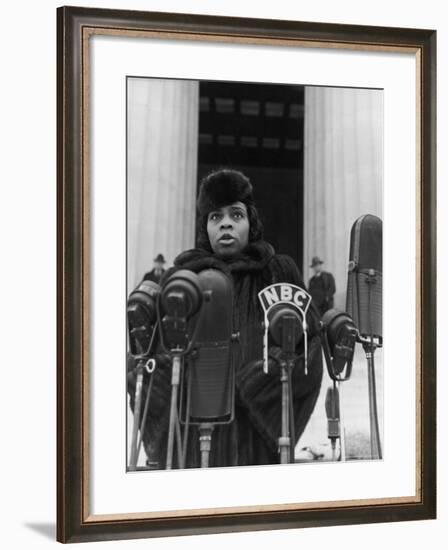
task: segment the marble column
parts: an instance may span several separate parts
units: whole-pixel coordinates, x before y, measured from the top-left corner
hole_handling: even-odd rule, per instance
[[[319,255],[324,261],[324,269],[334,273],[336,284],[335,307],[345,309],[345,301],[350,230],[353,223],[360,215],[369,213],[382,217],[383,147],[383,91],[377,90],[318,87],[305,87],[304,173],[304,274],[311,274],[309,267],[312,256]]]
[[[141,279],[145,272],[152,268],[153,258],[159,253],[164,254],[168,268],[178,253],[194,245],[197,172],[199,97],[199,83],[192,81],[140,78],[129,78],[128,83],[128,119],[127,123],[128,137],[127,157],[128,163],[127,199],[128,227],[128,291],[132,290]]]

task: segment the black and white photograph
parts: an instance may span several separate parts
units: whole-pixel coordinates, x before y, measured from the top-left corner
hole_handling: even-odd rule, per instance
[[[58,12],[58,288],[61,299],[58,314],[58,539],[64,542],[302,528],[435,518],[435,145],[435,31],[419,28],[325,25],[320,22],[221,17],[115,9],[61,8]]]
[[[126,297],[126,366],[127,417],[126,466],[128,472],[159,470],[283,464],[334,463],[382,460],[384,451],[383,369],[382,248],[384,145],[384,93],[383,89],[128,76],[126,80]]]
[[[258,0],[100,0],[64,2],[6,2],[2,30],[2,211],[2,451],[1,456],[2,548],[48,550],[56,544],[93,543],[105,549],[138,550],[318,549],[375,550],[397,546],[410,550],[442,546],[448,534],[448,476],[443,465],[448,452],[448,408],[444,342],[448,329],[448,215],[448,126],[448,38],[448,21],[442,3],[378,0],[370,6],[354,0],[301,2]]]

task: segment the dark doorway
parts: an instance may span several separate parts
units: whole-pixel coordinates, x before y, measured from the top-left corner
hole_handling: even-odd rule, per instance
[[[265,227],[265,239],[274,246],[277,253],[289,254],[302,270],[303,252],[303,124],[304,87],[294,85],[216,82],[202,81],[200,86],[199,148],[198,171],[199,179],[215,168],[230,167],[243,171],[250,179],[254,187],[254,197]]]

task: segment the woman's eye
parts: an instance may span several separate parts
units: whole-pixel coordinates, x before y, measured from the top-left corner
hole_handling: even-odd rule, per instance
[[[235,212],[234,214],[234,218],[235,218],[239,219],[243,217],[242,213],[240,212]]]
[[[211,214],[209,219],[213,221],[214,221],[218,220],[219,216],[217,213],[213,213],[215,214]]]

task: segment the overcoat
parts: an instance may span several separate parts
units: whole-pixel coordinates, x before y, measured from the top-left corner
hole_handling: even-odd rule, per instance
[[[319,275],[312,276],[309,282],[309,291],[313,299],[315,305],[322,315],[329,309],[333,308],[334,299],[334,295],[336,291],[334,276],[328,272],[323,271]]]
[[[159,274],[157,274],[155,268],[153,268],[153,269],[145,274],[143,278],[143,281],[148,280],[148,281],[152,281],[158,284],[159,284],[164,275],[166,271],[165,269],[161,269]]]
[[[164,276],[169,277],[176,269],[187,269],[197,272],[210,268],[220,269],[231,276],[233,282],[234,300],[234,332],[240,332],[240,345],[236,346],[233,358],[235,367],[235,416],[232,423],[214,427],[209,466],[251,465],[279,463],[278,443],[281,427],[281,390],[279,358],[282,350],[270,345],[270,366],[267,375],[261,367],[263,335],[263,312],[258,300],[258,292],[272,283],[288,282],[305,288],[296,265],[289,256],[276,254],[271,245],[264,241],[260,240],[249,244],[238,256],[226,261],[205,250],[195,249],[184,252],[177,257],[172,268]],[[304,341],[297,346],[297,357],[292,372],[292,387],[296,444],[304,430],[314,408],[320,389],[322,377],[322,357],[319,330],[319,315],[313,306],[307,312],[308,338],[308,373],[304,368]],[[165,468],[171,385],[171,368],[169,358],[160,353],[157,357],[158,367],[154,370],[148,417],[144,427],[144,444],[149,463],[156,468]],[[199,435],[197,427],[190,425],[185,467],[200,467]],[[132,359],[128,363],[128,389],[132,411],[134,406],[135,376]],[[149,379],[149,374],[144,379],[143,400],[146,394]]]

